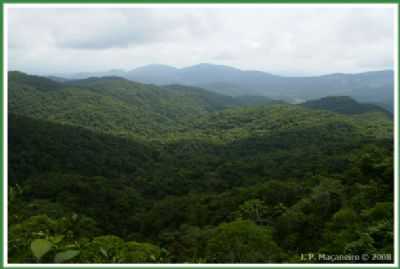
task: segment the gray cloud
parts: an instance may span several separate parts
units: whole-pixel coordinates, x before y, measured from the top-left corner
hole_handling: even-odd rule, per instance
[[[295,7],[285,8],[264,5],[250,8],[234,8],[230,7],[216,8],[84,8],[8,8],[8,28],[9,68],[34,73],[44,73],[96,71],[118,68],[129,69],[142,65],[154,63],[168,64],[179,67],[205,62],[231,65],[244,69],[256,69],[281,74],[320,74],[334,72],[359,72],[369,70],[393,68],[394,35],[393,34],[394,6],[375,6],[371,8],[352,8],[348,6]]]

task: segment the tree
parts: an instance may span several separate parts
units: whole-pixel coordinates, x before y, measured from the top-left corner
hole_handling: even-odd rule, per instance
[[[242,262],[253,263],[267,263],[278,262],[282,260],[283,256],[282,250],[275,243],[272,238],[271,230],[266,227],[259,226],[248,220],[238,220],[228,223],[223,223],[216,228],[207,245],[206,254],[206,258],[207,262],[224,263],[238,263]]]
[[[258,199],[253,199],[245,202],[241,205],[236,213],[237,214],[239,218],[251,220],[257,224],[264,224],[268,221],[267,219],[269,211],[269,209],[265,204],[264,202]]]

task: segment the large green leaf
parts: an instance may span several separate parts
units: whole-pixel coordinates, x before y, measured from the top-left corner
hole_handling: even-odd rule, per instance
[[[56,254],[55,259],[54,257],[54,262],[57,263],[61,263],[69,260],[73,258],[79,254],[81,252],[77,250],[66,250],[68,251],[61,252]]]
[[[41,257],[42,257],[51,250],[52,246],[52,245],[48,240],[42,239],[36,239],[32,241],[31,245],[31,249],[33,254],[37,259],[41,259]]]

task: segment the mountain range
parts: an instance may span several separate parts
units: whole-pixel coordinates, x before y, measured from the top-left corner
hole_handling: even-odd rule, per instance
[[[153,137],[164,136],[166,132],[184,127],[189,122],[195,122],[208,114],[232,108],[247,107],[254,107],[286,103],[282,101],[278,101],[262,96],[229,96],[191,86],[177,85],[158,86],[151,84],[144,84],[113,76],[105,77],[92,77],[84,79],[57,81],[43,77],[30,75],[20,72],[9,72],[9,107],[12,112],[35,118],[81,126],[96,131],[110,131],[114,134],[126,136],[140,136],[152,134]],[[341,114],[349,115],[376,112],[383,114],[390,113],[376,105],[360,103],[347,96],[331,96],[315,100],[307,101],[299,105],[307,108],[330,111]]]
[[[171,66],[154,64],[140,67],[127,71],[117,69],[103,72],[67,74],[61,74],[52,78],[57,80],[68,79],[80,79],[92,77],[117,76],[138,82],[159,85],[179,84],[198,87],[222,94],[232,96],[250,95],[255,96],[264,96],[275,99],[279,99],[295,103],[327,96],[349,96],[358,101],[378,104],[393,111],[393,102],[394,74],[392,70],[375,71],[353,74],[336,73],[318,76],[300,77],[290,77],[280,76],[260,71],[250,70],[243,70],[228,66],[209,64],[204,63],[184,68],[176,68]]]

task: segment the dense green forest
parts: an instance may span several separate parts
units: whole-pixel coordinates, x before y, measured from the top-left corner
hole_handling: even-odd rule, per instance
[[[115,77],[92,78],[80,80],[56,81],[19,72],[9,72],[9,191],[9,215],[8,254],[10,263],[287,263],[333,262],[330,260],[312,260],[301,258],[303,253],[323,253],[329,255],[356,255],[369,254],[370,259],[349,261],[375,263],[392,262],[393,242],[393,122],[389,113],[375,106],[360,104],[347,97],[331,97],[296,105],[254,96],[231,97],[209,92],[203,89],[177,85],[159,86],[138,83]],[[385,254],[384,259],[373,259],[373,254]]]

